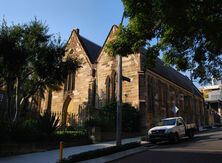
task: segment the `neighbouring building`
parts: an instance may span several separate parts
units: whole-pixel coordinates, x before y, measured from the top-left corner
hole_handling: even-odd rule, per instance
[[[200,90],[203,94],[205,102],[205,105],[206,109],[210,111],[213,116],[213,119],[211,119],[211,124],[214,125],[221,125],[222,123],[222,80],[217,80],[213,78],[212,79],[211,85],[208,85],[201,88]]]
[[[117,59],[106,53],[105,48],[106,44],[114,38],[117,26],[113,25],[102,47],[81,36],[78,29],[73,30],[67,44],[67,51],[65,57],[76,57],[81,60],[82,66],[78,71],[69,73],[61,91],[57,92],[47,91],[45,100],[42,100],[41,105],[42,109],[50,108],[52,112],[61,117],[63,123],[71,125],[77,121],[78,123],[82,123],[95,108],[98,109],[110,102],[116,99],[117,87]],[[159,122],[161,118],[175,116],[171,109],[175,106],[180,109],[175,115],[184,117],[185,121],[190,122],[195,122],[199,126],[205,124],[204,113],[204,101],[201,93],[188,78],[170,67],[165,66],[161,60],[157,58],[156,65],[153,69],[147,69],[144,64],[145,58],[143,49],[141,49],[139,53],[130,55],[127,57],[123,57],[123,76],[128,81],[123,81],[123,90],[122,97],[123,101],[131,104],[140,110],[141,116],[141,121],[142,129],[147,129]]]

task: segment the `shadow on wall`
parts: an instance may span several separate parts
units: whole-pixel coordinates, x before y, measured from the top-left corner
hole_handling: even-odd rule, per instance
[[[68,109],[70,103],[72,99],[70,96],[67,96],[67,97],[64,103],[62,110],[62,112],[55,112],[56,115],[59,116],[62,124],[67,126],[71,126],[75,127],[80,126],[85,122],[88,116],[88,102],[85,102],[78,106],[78,110],[77,113],[69,112]]]
[[[69,105],[72,99],[72,96],[68,95],[67,96],[65,101],[63,105],[62,112],[51,112],[53,113],[60,118],[61,122],[61,124],[68,126],[73,126],[73,127],[77,126],[81,126],[91,117],[97,113],[98,109],[102,108],[103,107],[107,104],[106,99],[106,93],[105,95],[104,91],[101,91],[100,95],[96,93],[95,92],[95,88],[89,87],[93,89],[89,89],[88,92],[88,99],[90,99],[86,102],[84,102],[78,106],[78,113],[76,114],[71,112],[71,114],[68,110]]]

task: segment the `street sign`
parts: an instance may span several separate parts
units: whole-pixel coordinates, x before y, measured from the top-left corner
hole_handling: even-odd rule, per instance
[[[123,76],[122,77],[123,82],[124,81],[131,82],[131,79],[127,77]]]
[[[171,111],[175,114],[179,111],[179,107],[178,109],[177,106],[174,105]]]

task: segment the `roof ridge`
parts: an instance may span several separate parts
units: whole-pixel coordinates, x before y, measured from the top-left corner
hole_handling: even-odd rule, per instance
[[[107,35],[105,40],[103,44],[104,45],[102,45],[97,58],[96,61],[98,61],[99,57],[100,59],[101,53],[102,51],[105,46],[105,44],[106,44],[109,37],[114,27],[118,28],[119,27],[115,24],[113,24],[110,29],[108,34]]]
[[[165,67],[169,68],[170,71],[174,71],[175,72],[185,79],[190,82],[191,86],[192,87],[201,95],[200,91],[199,90],[189,78],[190,77],[188,77],[185,75],[181,73],[172,67],[171,66],[167,66]],[[164,62],[158,57],[158,58],[163,64],[165,66]]]
[[[102,47],[98,44],[87,38],[79,34],[80,37],[96,45],[101,48]]]
[[[170,71],[173,71],[179,74],[181,75],[179,76],[181,76],[189,80],[190,80],[188,77],[178,71],[172,67],[167,65],[166,67],[166,64],[165,65],[161,58],[157,57],[161,62],[163,65],[165,67],[169,68]],[[158,64],[158,63],[157,62],[157,64]]]
[[[155,63],[155,67],[149,69],[152,71],[162,76],[168,80],[169,80],[182,87],[188,91],[192,92],[196,95],[200,97],[202,97],[201,93],[200,92],[191,80],[186,76],[172,67],[170,66],[166,66],[162,60],[158,57],[157,58]]]

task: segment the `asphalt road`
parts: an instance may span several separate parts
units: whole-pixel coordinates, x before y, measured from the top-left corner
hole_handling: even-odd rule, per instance
[[[192,140],[185,138],[181,140],[178,144],[170,144],[166,142],[158,143],[157,145],[149,146],[146,151],[129,156],[112,162],[115,163],[168,163],[222,163],[222,128],[219,128],[214,130],[199,134],[195,136]]]

